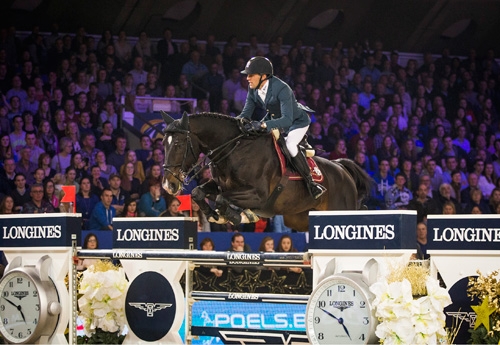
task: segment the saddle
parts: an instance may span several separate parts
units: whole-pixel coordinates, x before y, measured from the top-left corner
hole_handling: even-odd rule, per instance
[[[274,146],[279,158],[281,171],[282,175],[286,175],[289,179],[294,181],[304,179],[297,172],[293,170],[293,166],[289,163],[291,162],[290,155],[286,146],[285,140],[281,134],[278,129],[273,129],[272,132],[273,136],[273,140]],[[308,163],[313,181],[320,183],[323,181],[324,177],[321,171],[314,160],[312,158],[315,154],[314,150],[307,142],[306,135],[299,145],[299,149],[303,151],[306,157],[307,163]]]

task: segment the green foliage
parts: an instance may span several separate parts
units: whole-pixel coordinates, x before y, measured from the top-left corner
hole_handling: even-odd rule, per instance
[[[83,336],[78,336],[77,344],[122,344],[124,340],[125,336],[126,335],[122,335],[120,331],[116,332],[106,332],[99,328],[97,328],[95,333],[91,337]]]
[[[482,323],[476,330],[470,329],[468,332],[472,334],[468,343],[473,344],[499,344],[500,340],[500,332],[496,331],[493,331],[493,335],[489,335],[484,325]],[[496,321],[491,315],[490,318],[490,325],[494,325]]]

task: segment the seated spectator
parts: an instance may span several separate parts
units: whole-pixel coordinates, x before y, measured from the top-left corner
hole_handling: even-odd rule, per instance
[[[51,179],[55,176],[56,172],[54,168],[53,170],[50,166],[51,162],[51,158],[49,154],[45,152],[40,155],[38,159],[38,168],[43,170],[46,181],[47,179]]]
[[[135,199],[129,198],[125,200],[125,203],[123,207],[123,212],[121,213],[121,217],[138,217],[137,204],[137,200]]]
[[[430,258],[430,256],[427,252],[427,225],[423,222],[418,222],[417,227],[417,252],[416,259],[419,260],[426,260]]]
[[[125,202],[125,200],[130,197],[128,192],[124,191],[121,187],[121,180],[120,176],[116,174],[111,174],[108,180],[109,187],[113,194],[111,206],[116,209],[116,214],[122,214]]]
[[[272,237],[268,236],[267,236],[263,238],[260,244],[258,251],[261,252],[274,252],[274,240]]]
[[[412,193],[405,185],[406,181],[406,177],[401,173],[397,173],[395,180],[395,184],[387,191],[385,195],[386,209],[392,210],[401,209],[407,209],[410,201],[413,197]]]
[[[141,216],[152,217],[157,217],[166,210],[166,206],[165,199],[161,195],[161,183],[157,180],[151,179],[149,185],[149,192],[143,194],[139,201],[139,212]]]
[[[17,164],[15,169],[16,173],[23,173],[26,178],[26,182],[29,186],[34,183],[34,173],[37,168],[37,164],[33,163],[30,159],[31,155],[31,150],[27,145],[20,150],[20,160]]]
[[[385,195],[389,189],[395,182],[393,177],[389,173],[389,162],[386,160],[379,161],[378,171],[374,174],[373,178],[375,183],[370,196],[370,204],[376,209],[378,208],[385,209]]]
[[[82,248],[83,249],[87,249],[91,250],[94,249],[98,249],[99,247],[98,239],[96,235],[92,233],[90,233],[86,235]],[[100,259],[85,258],[87,259],[78,259],[77,267],[76,267],[78,271],[83,271],[85,270],[92,265],[94,265]]]
[[[197,218],[198,228],[198,232],[209,232],[211,231],[210,226],[210,224],[205,215],[202,211],[197,203],[193,200],[192,201],[192,216]]]
[[[445,201],[442,208],[443,212],[443,214],[448,215],[450,215],[457,214],[455,205],[456,204],[451,201]]]
[[[161,214],[162,217],[185,217],[185,215],[181,212],[179,212],[179,208],[181,203],[179,199],[175,197],[173,197],[169,202],[166,211]]]
[[[481,212],[481,214],[490,214],[490,209],[488,203],[483,199],[483,195],[480,189],[476,188],[470,190],[470,200],[466,206],[464,210],[464,214],[473,214],[472,212],[475,207],[477,207]]]
[[[492,192],[490,197],[489,202],[490,209],[492,214],[498,213],[497,211],[498,207],[500,204],[500,188],[498,187],[496,187]]]
[[[226,250],[230,251],[247,252],[252,252],[252,250],[249,245],[245,243],[245,239],[243,235],[240,233],[235,233],[231,238],[231,246]]]
[[[55,212],[54,208],[50,202],[44,199],[44,189],[43,184],[36,183],[31,187],[30,192],[31,200],[23,205],[22,213],[26,213],[30,214],[37,213],[53,213]]]
[[[432,214],[440,214],[440,209],[439,205],[436,200],[428,196],[428,187],[425,183],[421,183],[416,193],[416,197],[411,200],[408,206],[409,210],[417,210],[417,222],[421,222],[427,220],[427,215]]]
[[[145,174],[142,162],[137,159],[137,156],[134,150],[129,150],[126,155],[124,164],[121,166],[119,171],[122,176],[125,172],[125,167],[128,163],[132,163],[134,167],[134,172],[133,177],[138,179],[141,184],[145,179]]]
[[[100,196],[102,192],[105,188],[109,188],[109,185],[108,180],[101,176],[101,173],[99,165],[95,165],[91,167],[91,175],[90,173],[91,187],[92,193],[98,196]]]
[[[54,182],[50,179],[49,179],[45,181],[44,186],[44,198],[51,203],[55,210],[55,212],[59,212],[59,208],[60,204],[58,194],[56,190]]]
[[[14,179],[15,187],[10,194],[14,201],[14,209],[15,213],[21,213],[22,210],[25,203],[31,201],[31,197],[29,192],[29,188],[26,185],[26,179],[23,173],[17,173]]]
[[[103,124],[102,131],[101,135],[98,140],[96,146],[99,150],[104,151],[106,155],[107,155],[111,154],[114,150],[113,126],[112,126],[111,122],[107,121],[106,120]]]
[[[98,165],[100,169],[100,175],[108,181],[110,176],[113,174],[117,174],[117,170],[116,169],[113,165],[109,164],[107,164],[106,159],[106,155],[103,151],[99,151],[96,155],[96,165]]]
[[[291,236],[289,235],[283,235],[279,240],[276,248],[276,252],[298,252],[297,249],[293,246],[293,242]],[[285,269],[290,272],[298,273],[302,273],[302,268],[298,267],[289,267]]]
[[[122,189],[128,193],[132,198],[139,198],[140,188],[140,180],[134,177],[135,168],[133,163],[130,162],[125,164],[121,174],[120,173],[121,179],[121,185]]]
[[[215,249],[215,245],[212,239],[208,237],[206,237],[201,241],[200,245],[200,249],[206,251],[214,251]],[[223,273],[223,270],[219,269],[220,268],[214,266],[214,267],[201,266],[198,268],[202,269],[202,273],[207,269],[217,277],[221,277]]]
[[[99,201],[99,196],[92,192],[92,185],[89,177],[83,177],[80,181],[80,191],[76,195],[76,213],[82,213],[82,229],[90,229],[89,224],[90,216],[95,206]]]
[[[443,183],[439,188],[439,200],[441,208],[443,207],[445,203],[450,202],[454,204],[455,212],[458,213],[462,213],[461,206],[458,202],[453,196],[452,198],[452,189],[451,185],[447,183]]]
[[[335,143],[335,146],[334,150],[330,153],[329,160],[333,160],[341,158],[347,158],[347,148],[346,143],[344,139],[340,139]]]
[[[481,189],[483,196],[485,200],[489,200],[490,196],[492,192],[495,188],[495,182],[497,181],[497,177],[494,171],[494,165],[490,162],[486,162],[485,167],[482,173],[479,177],[478,184],[479,189]]]
[[[149,168],[148,161],[151,160],[152,156],[152,141],[149,135],[145,134],[143,134],[140,139],[140,144],[141,148],[136,150],[135,151],[138,162],[139,160],[142,164],[144,169],[145,169]]]
[[[53,157],[51,163],[51,168],[55,170],[57,174],[58,173],[64,173],[67,167],[71,166],[71,158],[72,158],[71,154],[73,147],[70,139],[65,137],[60,140],[60,152]]]
[[[14,201],[12,197],[8,195],[7,195],[3,197],[1,202],[0,203],[0,214],[11,214],[15,213],[14,206]]]
[[[155,163],[148,169],[148,172],[145,181],[141,184],[140,193],[141,195],[149,191],[149,180],[152,178],[157,179],[161,184],[162,178],[162,174],[161,176],[162,168],[159,164]]]
[[[88,225],[89,229],[94,230],[113,230],[113,226],[112,223],[116,213],[115,209],[111,205],[113,195],[110,189],[105,189],[101,195],[101,200],[95,206],[91,214]]]

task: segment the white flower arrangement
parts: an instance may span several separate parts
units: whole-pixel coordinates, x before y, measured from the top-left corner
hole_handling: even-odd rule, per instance
[[[78,299],[79,311],[79,316],[84,322],[84,332],[89,338],[100,329],[105,332],[112,332],[110,333],[122,332],[126,322],[124,309],[125,299],[125,295],[128,285],[123,268],[116,267],[110,261],[100,261],[84,271],[79,286],[79,295],[82,296]]]
[[[447,344],[447,333],[444,328],[446,316],[443,311],[446,306],[452,303],[448,292],[439,286],[437,279],[427,276],[425,280],[426,293],[418,298],[414,298],[412,291],[412,285],[408,279],[404,278],[398,281],[389,282],[385,279],[374,284],[369,289],[376,295],[373,304],[376,309],[376,316],[380,321],[375,332],[383,344]]]

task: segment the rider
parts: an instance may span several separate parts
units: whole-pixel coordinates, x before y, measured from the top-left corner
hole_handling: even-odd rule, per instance
[[[297,102],[291,88],[283,81],[273,75],[273,65],[267,58],[258,56],[250,59],[247,63],[245,69],[240,73],[248,75],[246,78],[249,83],[249,89],[245,105],[239,117],[251,119],[255,109],[260,108],[267,110],[267,116],[261,121],[253,121],[248,125],[251,130],[258,132],[270,132],[272,129],[277,128],[286,134],[286,146],[292,158],[292,163],[299,174],[303,177],[312,196],[316,199],[320,197],[326,190],[322,185],[313,181],[306,158],[303,153],[299,150],[298,145],[306,133],[311,122],[307,112],[313,112],[313,110]]]

